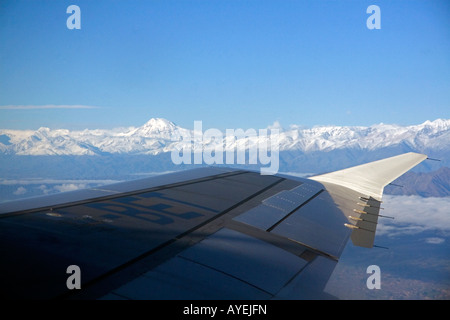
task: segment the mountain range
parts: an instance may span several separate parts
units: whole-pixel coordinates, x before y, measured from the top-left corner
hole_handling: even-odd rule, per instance
[[[113,154],[148,154],[152,155],[171,151],[181,142],[180,137],[194,137],[194,131],[180,127],[165,119],[153,118],[140,127],[134,127],[105,130],[96,129],[92,130],[72,131],[65,129],[50,129],[43,126],[37,130],[14,130],[0,129],[0,150],[1,154],[18,155],[90,155]],[[292,125],[285,129],[276,121],[269,129],[279,129],[279,134],[276,141],[280,151],[299,151],[309,153],[319,151],[329,151],[343,149],[365,150],[369,151],[401,145],[412,150],[433,150],[440,151],[449,149],[450,135],[450,119],[439,119],[432,121],[426,121],[420,125],[404,126],[389,124],[378,124],[367,127],[357,126],[319,126],[311,128],[303,128],[297,125]],[[257,135],[238,139],[233,143],[225,143],[225,132],[223,143],[226,148],[240,148],[246,145],[242,142],[257,143],[262,137]],[[202,144],[205,149],[217,142],[204,140],[194,142]]]
[[[225,150],[246,150],[247,164],[223,164],[227,166],[258,170],[261,166],[248,164],[249,148],[264,142],[267,138],[257,133],[230,140],[223,131],[223,137],[212,139],[203,139],[199,132],[183,128],[166,119],[152,118],[140,127],[119,128],[108,130],[101,129],[74,131],[63,129],[51,129],[43,127],[36,130],[18,130],[0,129],[0,180],[5,179],[49,179],[126,180],[135,179],[140,176],[189,168],[206,164],[174,164],[171,158],[171,152],[186,143],[191,144],[199,150],[211,150],[219,143]],[[403,187],[388,186],[385,192],[395,194],[414,194],[426,196],[449,196],[450,179],[450,119],[438,119],[417,125],[405,126],[390,124],[378,124],[367,127],[359,126],[318,126],[310,128],[294,125],[284,128],[277,122],[267,128],[271,132],[279,131],[275,141],[279,147],[279,172],[305,176],[332,171],[408,152],[419,152],[441,161],[425,161],[395,182]],[[204,134],[210,128],[203,128]]]

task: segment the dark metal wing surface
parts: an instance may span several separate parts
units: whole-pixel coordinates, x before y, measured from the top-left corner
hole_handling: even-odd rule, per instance
[[[359,238],[358,232],[367,231],[374,219],[361,219],[368,214],[379,214],[373,208],[380,199],[371,199],[372,195],[349,184],[341,185],[329,178],[305,179],[280,175],[261,175],[257,172],[219,168],[200,168],[181,172],[91,189],[2,204],[0,208],[0,288],[2,297],[41,299],[57,298],[80,299],[311,299],[327,297],[322,292],[350,236]],[[69,289],[67,268],[73,265],[80,267],[81,289]],[[412,154],[416,165],[424,155]],[[362,234],[364,247],[370,243]]]

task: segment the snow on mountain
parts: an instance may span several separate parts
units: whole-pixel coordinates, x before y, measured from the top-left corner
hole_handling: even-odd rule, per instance
[[[104,130],[94,129],[96,130],[71,131],[63,129],[51,130],[48,128],[40,128],[36,131],[26,130],[0,130],[0,137],[4,137],[0,142],[0,152],[5,154],[28,155],[91,155],[107,153],[156,154],[167,151],[165,147],[177,137],[190,131],[177,126],[171,122],[164,119],[151,119],[141,127],[135,128],[134,127],[122,129]],[[1,143],[7,141],[8,143]]]
[[[445,120],[439,119],[434,121],[427,121],[420,125],[404,126],[385,124],[379,124],[368,127],[348,127],[326,126],[315,127],[310,129],[299,129],[295,128],[282,133],[283,137],[280,142],[280,150],[286,150],[299,149],[303,151],[327,151],[336,149],[353,148],[358,148],[372,150],[402,143],[404,143],[414,148],[421,149],[424,147],[431,148],[448,148],[450,143],[450,120]]]
[[[71,131],[64,129],[52,130],[48,128],[40,128],[36,131],[30,130],[14,130],[0,129],[0,153],[4,154],[27,155],[84,155],[109,154],[157,154],[170,151],[184,143],[189,143],[185,138],[194,137],[193,132],[187,129],[180,127],[165,119],[157,118],[152,118],[142,126],[109,130],[95,130]],[[369,127],[355,126],[351,127],[329,126],[319,126],[307,129],[297,125],[292,125],[284,130],[278,122],[268,128],[280,130],[277,141],[280,151],[300,151],[304,152],[325,151],[340,149],[359,149],[372,150],[401,144],[418,151],[426,149],[444,150],[450,147],[450,119],[439,119],[432,121],[428,120],[421,124],[409,126],[402,126],[390,124],[377,124]],[[232,148],[247,148],[251,145],[258,143],[263,137],[254,136],[242,138],[230,143],[223,132],[223,145]],[[205,148],[213,147],[216,142],[212,141],[203,141],[200,147]]]
[[[174,123],[169,121],[165,119],[157,118],[152,118],[146,123],[142,126],[131,130],[128,132],[124,133],[124,136],[134,136],[154,138],[163,138],[167,140],[170,140],[176,131],[182,129],[182,128],[177,127]]]

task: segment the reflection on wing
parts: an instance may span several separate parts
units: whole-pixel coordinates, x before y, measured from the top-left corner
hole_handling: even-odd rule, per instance
[[[228,169],[203,168],[136,181],[7,204],[0,208],[0,253],[2,260],[0,267],[0,281],[1,295],[10,298],[195,299],[276,299],[327,298],[323,290],[350,236],[356,242],[371,246],[364,232],[375,232],[379,201],[361,190],[327,180],[261,175],[255,172]],[[69,290],[66,285],[67,275],[66,270],[69,265],[78,265],[81,271],[81,290]]]

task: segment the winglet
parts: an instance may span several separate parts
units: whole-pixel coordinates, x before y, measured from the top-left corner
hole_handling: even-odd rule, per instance
[[[308,178],[320,182],[326,182],[344,186],[378,200],[381,200],[384,187],[427,158],[427,155],[411,152],[396,156],[345,169]]]
[[[342,186],[350,189],[359,194],[358,200],[365,202],[363,203],[357,202],[356,199],[350,198],[341,199],[337,196],[336,200],[338,205],[343,204],[341,208],[346,215],[349,223],[345,223],[344,226],[352,230],[351,238],[354,245],[370,248],[373,246],[377,224],[381,202],[384,187],[415,166],[427,158],[425,154],[413,153],[404,154],[337,171],[321,175],[315,176],[308,178],[328,185],[327,189],[333,197],[335,186]]]

